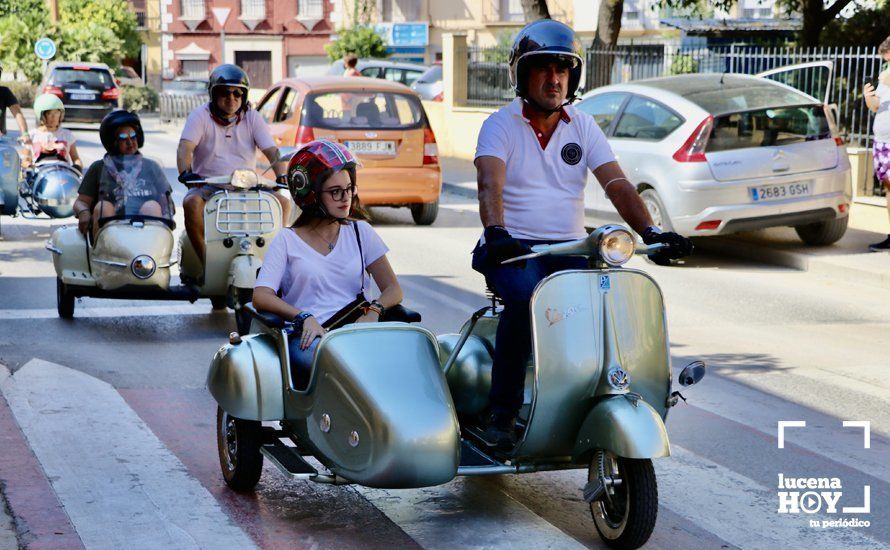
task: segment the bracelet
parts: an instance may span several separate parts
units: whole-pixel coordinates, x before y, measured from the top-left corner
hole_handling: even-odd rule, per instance
[[[377,311],[379,316],[382,317],[385,315],[386,308],[375,299],[371,303],[369,307],[376,310]]]
[[[617,181],[622,181],[622,180],[627,182],[630,183],[625,177],[619,177],[611,180],[604,184],[603,187],[604,192],[605,192],[609,185]]]

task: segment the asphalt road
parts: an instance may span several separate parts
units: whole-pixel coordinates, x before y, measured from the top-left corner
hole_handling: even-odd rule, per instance
[[[13,374],[0,376],[0,485],[22,541],[64,540],[89,547],[236,546],[235,540],[263,547],[513,546],[517,548],[601,546],[580,493],[587,477],[584,470],[456,480],[442,487],[415,491],[385,491],[287,482],[269,465],[254,495],[235,495],[221,482],[214,438],[215,405],[204,386],[209,359],[235,325],[232,313],[212,312],[208,300],[190,304],[81,299],[70,322],[56,317],[54,271],[44,244],[56,222],[3,218],[0,239],[0,360]],[[668,423],[673,455],[656,461],[661,506],[650,548],[890,548],[890,439],[890,384],[887,380],[890,291],[796,271],[701,254],[678,266],[663,269],[636,257],[629,266],[652,273],[665,294],[674,368],[700,358],[711,368],[702,384],[684,393],[690,402],[671,411]],[[374,209],[374,225],[390,248],[390,258],[406,293],[406,305],[422,312],[425,326],[435,333],[456,332],[470,313],[485,303],[482,278],[470,269],[470,252],[480,230],[476,206],[465,198],[447,195],[433,227],[414,227],[406,210]],[[869,512],[779,514],[778,474],[788,477],[839,478],[843,485],[841,506],[861,507],[868,492]],[[150,130],[144,153],[168,167],[173,182],[176,137]],[[100,157],[96,133],[78,130],[80,154],[89,161]],[[778,448],[778,421],[802,421],[807,427],[787,429],[784,448]],[[822,527],[822,520],[869,520],[870,527]],[[869,448],[864,448],[863,428],[842,426],[849,421],[869,421]],[[178,205],[185,189],[177,183],[175,195]],[[35,503],[56,502],[48,511]]]

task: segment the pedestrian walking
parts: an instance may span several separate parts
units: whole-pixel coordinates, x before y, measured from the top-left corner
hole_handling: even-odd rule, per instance
[[[360,72],[357,69],[358,57],[352,53],[348,53],[343,58],[345,70],[342,76],[349,77],[362,76]]]
[[[878,53],[885,62],[878,78],[877,89],[870,83],[866,83],[864,87],[864,96],[868,108],[875,113],[873,125],[873,145],[874,168],[875,173],[887,193],[887,201],[888,215],[890,215],[890,67],[890,36],[878,46]],[[884,241],[868,245],[871,252],[890,251],[890,232]]]

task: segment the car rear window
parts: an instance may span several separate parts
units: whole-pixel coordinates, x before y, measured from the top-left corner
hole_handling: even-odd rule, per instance
[[[420,127],[424,120],[423,110],[419,100],[413,96],[390,92],[329,92],[317,94],[309,94],[303,104],[301,125],[329,129],[414,129]]]
[[[832,138],[829,123],[822,105],[805,105],[799,106],[778,107],[727,114],[715,118],[714,126],[707,144],[707,152],[716,152],[736,149],[783,145]]]
[[[67,84],[82,84],[86,86],[104,89],[114,87],[114,82],[110,73],[108,70],[95,68],[91,69],[58,68],[53,71],[50,83],[57,86],[61,86]]]
[[[443,79],[443,70],[441,65],[435,65],[422,74],[417,80],[417,83],[432,83],[437,82]]]

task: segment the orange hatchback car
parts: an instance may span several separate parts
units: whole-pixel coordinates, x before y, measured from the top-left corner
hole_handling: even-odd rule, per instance
[[[436,140],[418,95],[405,85],[378,79],[359,77],[321,77],[301,79],[287,79],[273,85],[259,102],[257,109],[270,126],[273,137],[280,148],[298,147],[315,139],[327,139],[342,143],[352,150],[361,163],[358,180],[360,197],[366,206],[409,207],[417,225],[430,225],[436,220],[442,183]],[[263,155],[258,153],[258,165],[269,166]]]

